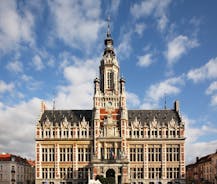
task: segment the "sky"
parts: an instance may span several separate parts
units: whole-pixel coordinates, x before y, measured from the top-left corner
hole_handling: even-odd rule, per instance
[[[93,96],[93,79],[98,76],[100,60],[102,57],[107,28],[107,17],[110,16],[111,35],[114,41],[115,50],[120,66],[121,74],[126,80],[127,102],[128,109],[163,109],[165,104],[168,109],[172,109],[175,100],[179,100],[181,115],[185,124],[186,150],[186,164],[194,162],[197,158],[216,151],[217,147],[217,26],[216,0],[175,0],[146,0],[142,1],[128,0],[87,0],[83,1],[75,0],[37,0],[33,1],[21,0],[0,0],[0,7],[0,148],[0,152],[16,154],[29,159],[34,159],[35,128],[40,116],[40,105],[43,100],[46,104],[48,109],[52,109],[55,100],[55,109],[91,109]]]

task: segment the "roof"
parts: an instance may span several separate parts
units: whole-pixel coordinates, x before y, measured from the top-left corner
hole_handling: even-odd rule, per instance
[[[196,162],[192,164],[187,165],[186,167],[192,167],[197,165],[200,164],[212,161],[213,156],[217,155],[217,151],[216,153],[212,153],[207,155],[200,158],[198,157],[196,158]]]
[[[155,118],[157,122],[161,124],[166,123],[174,119],[175,122],[181,122],[181,118],[178,112],[174,110],[128,110],[128,116],[129,124],[136,119],[142,123],[147,123],[152,122]]]
[[[85,120],[89,122],[91,122],[92,118],[92,110],[45,110],[41,117],[40,121],[38,122],[42,123],[48,120],[51,122],[60,124],[60,123],[66,118],[68,122],[75,123],[82,121],[82,120],[85,116]]]
[[[128,114],[129,124],[130,124],[136,119],[142,123],[142,124],[152,122],[155,118],[157,122],[161,124],[166,123],[172,120],[172,119],[176,122],[181,122],[181,118],[178,112],[174,110],[128,110]],[[43,124],[47,120],[53,123],[57,123],[59,124],[64,121],[66,117],[67,121],[74,124],[80,122],[84,119],[83,118],[91,124],[92,120],[92,110],[45,110],[40,119],[39,122]]]
[[[23,164],[32,165],[27,161],[28,160],[19,156],[7,153],[3,153],[1,154],[0,155],[0,161],[12,161]]]

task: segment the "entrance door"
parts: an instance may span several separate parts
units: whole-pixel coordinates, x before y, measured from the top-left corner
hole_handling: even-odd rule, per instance
[[[115,171],[112,169],[108,169],[106,173],[106,178],[109,184],[115,184]]]

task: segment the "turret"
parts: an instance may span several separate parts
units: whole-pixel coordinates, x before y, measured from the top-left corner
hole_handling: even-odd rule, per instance
[[[94,81],[94,94],[96,94],[100,92],[100,81],[97,76]]]
[[[121,94],[125,93],[125,80],[122,76],[120,80],[120,92]]]

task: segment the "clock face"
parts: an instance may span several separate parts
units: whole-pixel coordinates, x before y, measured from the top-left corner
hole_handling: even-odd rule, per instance
[[[107,103],[107,107],[112,107],[112,102],[110,101],[108,102]]]

